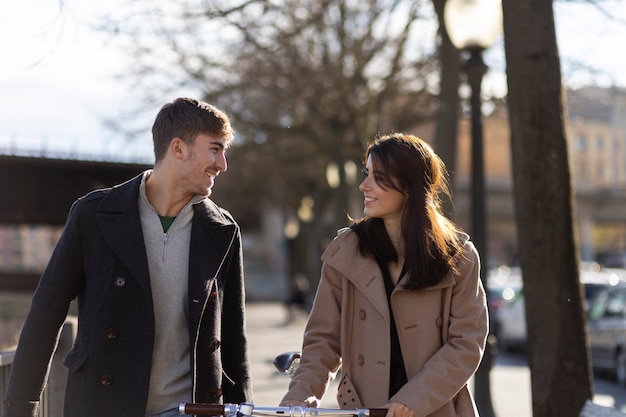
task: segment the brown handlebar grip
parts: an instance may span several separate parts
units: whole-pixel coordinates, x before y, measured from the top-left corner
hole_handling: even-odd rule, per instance
[[[223,416],[225,412],[224,404],[197,403],[183,403],[179,405],[179,410],[181,414],[189,415],[210,416]]]
[[[369,411],[369,416],[372,417],[385,417],[386,414],[388,410],[385,408],[370,408]]]

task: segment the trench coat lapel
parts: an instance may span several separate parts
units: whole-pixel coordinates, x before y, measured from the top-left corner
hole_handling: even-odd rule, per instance
[[[387,321],[390,319],[389,304],[387,300],[386,289],[385,289],[383,276],[377,263],[371,260],[367,260],[367,262],[363,262],[362,268],[358,268],[359,274],[350,274],[348,270],[345,275],[352,281],[355,286],[375,307]],[[358,270],[355,267],[354,271]]]
[[[147,258],[139,214],[137,199],[139,195],[139,187],[143,173],[127,182],[112,188],[103,199],[96,212],[96,219],[101,234],[111,249],[119,258],[132,275],[139,283],[146,293],[150,294],[150,282]]]
[[[357,237],[355,233],[348,229],[342,229],[338,235],[327,248],[322,257],[322,261],[334,268],[352,282],[355,287],[359,291],[371,302],[384,318],[388,320],[390,316],[386,292],[382,275],[380,269],[374,260],[369,258],[364,257],[358,252],[357,243]]]
[[[336,269],[350,280],[359,291],[371,302],[384,318],[389,319],[390,315],[384,282],[380,268],[374,260],[364,257],[358,253],[356,234],[348,229],[342,229],[328,247],[322,256],[322,261]],[[433,286],[423,289],[425,291],[440,290],[455,285],[454,275],[450,271],[439,283]],[[392,300],[396,299],[400,293],[410,291],[402,288],[408,279],[408,274],[405,274],[400,280],[398,287],[392,294]]]

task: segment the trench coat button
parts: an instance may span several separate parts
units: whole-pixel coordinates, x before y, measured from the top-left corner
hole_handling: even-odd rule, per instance
[[[216,387],[218,388],[215,388],[213,392],[215,397],[218,397],[222,395],[222,389],[220,387]]]
[[[121,287],[125,286],[126,280],[125,282],[125,278],[121,277],[117,277],[115,280],[115,286],[117,287]]]
[[[211,301],[215,301],[217,297],[217,292],[215,291],[211,291],[211,293],[209,295],[209,300]]]
[[[220,340],[214,340],[212,343],[213,350],[214,349],[218,349],[221,345],[221,344]]]
[[[12,403],[11,400],[5,400],[4,402],[4,406],[7,408],[11,408],[12,407]]]
[[[357,361],[358,365],[363,365],[365,361],[363,355],[359,355],[357,359]]]
[[[110,339],[115,339],[118,335],[118,334],[117,330],[113,328],[109,328],[108,330],[107,328],[106,335],[107,339],[112,340]]]
[[[442,327],[443,321],[444,320],[440,317],[438,318],[437,318],[436,322],[436,326],[438,327]]]
[[[359,311],[359,317],[361,320],[365,320],[366,316],[366,311],[362,309],[360,310]]]
[[[109,375],[105,375],[100,378],[100,383],[105,386],[108,386],[112,384],[113,378]]]

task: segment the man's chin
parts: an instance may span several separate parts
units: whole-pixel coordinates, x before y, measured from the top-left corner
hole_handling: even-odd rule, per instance
[[[197,195],[205,197],[210,197],[212,193],[212,188],[201,188],[199,187],[195,190]]]

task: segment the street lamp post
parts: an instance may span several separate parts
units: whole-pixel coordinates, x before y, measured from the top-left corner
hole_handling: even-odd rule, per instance
[[[481,105],[481,86],[483,77],[488,69],[482,58],[482,49],[475,47],[469,49],[470,56],[466,62],[464,68],[471,91],[470,101],[471,117],[471,137],[472,141],[471,152],[471,214],[472,238],[484,261],[481,271],[481,278],[483,282],[487,265],[487,249],[485,189],[484,150],[484,144]]]
[[[482,80],[487,68],[482,57],[483,51],[494,44],[502,32],[502,17],[501,0],[446,0],[444,18],[446,29],[451,41],[459,50],[469,52],[469,57],[465,63],[464,69],[471,92],[470,104],[471,114],[471,225],[472,239],[482,259],[481,279],[485,288],[487,288],[487,241],[485,207],[485,185],[481,93]],[[495,416],[492,404],[489,377],[493,362],[492,339],[490,334],[487,348],[482,362],[475,376],[475,390],[476,400],[481,416],[490,417]]]

